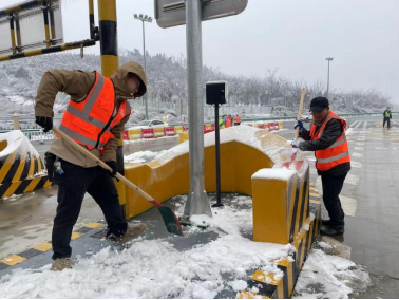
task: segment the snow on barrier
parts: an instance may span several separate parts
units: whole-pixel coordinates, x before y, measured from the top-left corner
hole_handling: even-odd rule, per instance
[[[292,251],[277,262],[281,274],[268,273],[260,267],[247,283],[248,290],[241,290],[240,298],[253,298],[259,296],[274,298],[286,298],[290,297],[312,243],[318,234],[321,220],[321,206],[320,199],[309,199],[309,166],[306,158],[292,153],[291,147],[284,138],[264,130],[247,126],[239,126],[221,130],[221,192],[238,193],[252,196],[253,241],[285,245],[290,244]],[[125,170],[126,177],[160,202],[166,201],[177,195],[187,194],[190,189],[189,156],[189,143],[183,143],[159,155],[151,163],[130,165]],[[205,170],[205,188],[208,193],[216,191],[215,178],[215,158],[214,133],[205,134],[204,164]],[[131,218],[151,208],[150,204],[137,191],[126,189],[126,208],[127,218]],[[250,289],[260,286],[265,288]],[[185,134],[180,132],[179,137]]]
[[[18,130],[0,134],[0,197],[2,198],[16,194],[21,194],[25,192],[29,192],[44,187],[48,187],[52,185],[52,183],[48,181],[48,176],[43,172],[45,168],[43,162],[38,153],[21,131],[16,131]]]

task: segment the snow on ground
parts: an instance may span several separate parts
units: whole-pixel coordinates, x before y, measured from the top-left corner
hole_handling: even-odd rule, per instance
[[[248,279],[247,271],[262,266],[264,270],[282,276],[282,271],[269,261],[285,257],[292,250],[292,246],[266,243],[257,243],[243,237],[242,233],[252,229],[252,216],[251,205],[246,208],[238,208],[238,202],[250,203],[250,197],[237,196],[233,201],[232,207],[226,203],[224,208],[214,210],[213,218],[206,219],[206,216],[198,216],[196,221],[202,223],[206,221],[209,226],[207,230],[211,230],[219,233],[219,238],[206,244],[198,244],[187,250],[177,251],[167,239],[147,240],[140,238],[133,242],[130,247],[122,251],[113,250],[109,247],[101,250],[90,258],[78,259],[73,269],[59,272],[49,271],[50,265],[44,266],[38,270],[28,269],[16,269],[13,274],[4,276],[0,280],[0,297],[13,298],[213,298],[220,292],[227,289],[235,293],[237,289],[244,287],[244,283]],[[195,234],[199,229],[193,225],[186,234]],[[183,205],[177,209],[183,211]]]
[[[364,291],[371,282],[367,272],[360,266],[351,261],[341,257],[328,255],[321,249],[314,248],[311,252],[306,261],[301,272],[296,286],[294,299],[347,299],[350,294]],[[326,243],[321,244],[317,244],[324,248],[333,247]]]
[[[158,155],[162,154],[163,153],[168,150],[164,150],[166,151],[155,152],[149,151],[140,151],[129,155],[125,155],[124,160],[125,158],[125,163],[144,163],[149,161]]]

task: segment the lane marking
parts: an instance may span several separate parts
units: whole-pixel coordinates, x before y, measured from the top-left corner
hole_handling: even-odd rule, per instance
[[[363,165],[359,162],[357,162],[352,160],[350,163],[351,167],[357,168],[361,168],[362,166]]]
[[[351,174],[347,174],[344,184],[357,185],[359,184],[359,176],[357,175]]]
[[[356,213],[357,205],[357,200],[355,199],[350,198],[343,195],[340,195],[339,197],[341,201],[342,208],[344,211],[345,215],[355,217]]]
[[[355,150],[363,151],[363,147],[355,147]]]
[[[360,158],[364,156],[362,155],[364,154],[355,152],[351,155],[354,157],[360,157]]]

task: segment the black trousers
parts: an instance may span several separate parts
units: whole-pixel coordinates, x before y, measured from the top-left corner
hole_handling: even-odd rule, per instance
[[[64,172],[62,175],[56,174],[54,178],[55,182],[58,186],[58,203],[52,236],[52,241],[54,253],[53,259],[63,258],[67,258],[71,257],[72,251],[70,244],[73,228],[78,218],[83,200],[84,195],[87,191],[98,204],[105,216],[109,229],[108,235],[112,233],[118,236],[123,236],[127,229],[127,221],[123,218],[119,203],[117,191],[109,171],[105,170],[100,167],[85,168],[62,161],[62,168]]]
[[[347,173],[339,176],[327,175],[321,175],[322,184],[323,188],[323,201],[326,208],[328,212],[330,220],[333,225],[344,225],[344,212],[342,208],[340,198],[339,200],[339,195],[342,189]]]
[[[389,118],[384,117],[383,123],[383,127],[385,127],[385,123],[387,123],[387,128],[391,128],[391,124],[389,123],[391,123],[391,119]]]

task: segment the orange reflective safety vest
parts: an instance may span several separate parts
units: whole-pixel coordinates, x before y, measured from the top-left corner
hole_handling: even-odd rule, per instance
[[[239,116],[235,116],[234,119],[234,123],[236,124],[241,123],[241,117]]]
[[[95,72],[96,77],[95,82],[87,97],[80,101],[70,100],[68,108],[65,112],[61,121],[61,125],[59,129],[72,138],[78,144],[86,146],[90,149],[97,149],[101,150],[114,135],[110,132],[112,128],[119,124],[121,120],[130,114],[131,110],[130,103],[126,100],[122,100],[117,111],[116,110],[115,92],[113,84],[110,78],[104,77]]]
[[[350,162],[350,156],[349,156],[347,140],[345,135],[346,121],[333,112],[330,112],[325,121],[320,127],[316,133],[316,126],[313,118],[310,125],[311,126],[310,133],[311,140],[316,140],[320,138],[328,122],[332,119],[337,119],[341,122],[343,129],[343,133],[332,146],[324,150],[320,150],[316,151],[316,166],[318,170],[322,171],[326,171],[335,167],[341,164]]]
[[[232,121],[231,117],[227,117],[226,120],[226,128],[232,127]]]

